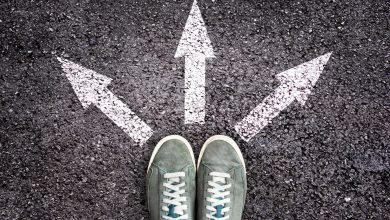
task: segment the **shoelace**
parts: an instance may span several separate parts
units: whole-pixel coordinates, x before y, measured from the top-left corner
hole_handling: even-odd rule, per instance
[[[163,219],[172,220],[181,220],[188,219],[188,214],[185,214],[188,206],[184,204],[186,201],[186,197],[182,195],[185,193],[185,189],[180,189],[185,186],[185,182],[182,182],[181,178],[186,176],[184,172],[176,172],[174,173],[168,173],[164,174],[164,178],[168,180],[162,184],[166,188],[163,192],[163,197],[164,195],[163,201],[164,205],[162,207],[163,211],[167,212],[167,215],[163,216]]]
[[[205,207],[210,212],[206,214],[207,218],[211,220],[226,220],[230,218],[224,214],[230,210],[228,203],[230,203],[230,198],[226,198],[231,192],[227,190],[231,187],[231,184],[227,184],[226,178],[230,178],[230,175],[226,173],[216,172],[211,172],[209,176],[212,176],[212,180],[207,182],[210,186],[207,190],[210,196],[205,199],[210,204]]]

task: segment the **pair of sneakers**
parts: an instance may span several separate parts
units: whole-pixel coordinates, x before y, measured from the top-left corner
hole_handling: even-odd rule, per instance
[[[152,220],[180,220],[184,219],[189,220],[195,220],[195,216],[201,220],[237,220],[241,219],[245,201],[247,187],[246,176],[246,170],[244,160],[238,146],[231,138],[221,135],[217,135],[210,138],[205,142],[201,150],[197,165],[196,166],[194,156],[190,143],[184,138],[177,135],[172,135],[162,139],[156,146],[153,152],[148,166],[147,175],[147,199],[148,207]]]

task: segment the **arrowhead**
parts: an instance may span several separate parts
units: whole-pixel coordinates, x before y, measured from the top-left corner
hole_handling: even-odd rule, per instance
[[[289,85],[294,88],[291,93],[294,95],[297,101],[304,105],[310,94],[313,87],[316,83],[331,55],[333,53],[331,52],[299,65],[276,75],[276,78],[283,84]]]
[[[211,47],[211,42],[208,36],[205,24],[202,18],[200,10],[197,4],[197,0],[194,0],[191,10],[184,29],[182,36],[180,40],[179,45],[175,54],[175,58],[181,57],[186,55],[195,54],[202,54],[206,57],[215,57],[212,46]]]
[[[103,91],[110,83],[112,79],[97,73],[92,70],[83,67],[79,65],[68,60],[57,57],[58,61],[61,62],[63,71],[66,73],[66,76],[70,82],[78,98],[82,104],[84,108],[87,108],[91,103],[95,103],[99,101],[99,97],[105,92]]]

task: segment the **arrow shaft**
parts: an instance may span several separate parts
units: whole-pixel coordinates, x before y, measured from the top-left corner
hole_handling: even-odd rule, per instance
[[[205,55],[199,54],[195,55],[186,56],[185,61],[185,124],[198,123],[204,124],[205,119],[205,71],[206,67],[205,60]]]
[[[276,89],[274,93],[265,98],[264,101],[253,109],[248,116],[247,116],[240,122],[235,126],[236,130],[244,140],[248,141],[259,132],[273,120],[277,115],[294,101],[295,97],[295,88],[286,84],[282,84]]]
[[[107,89],[104,89],[97,99],[98,100],[95,104],[98,108],[118,126],[134,140],[141,145],[147,141],[151,136],[153,132],[151,128],[138,117],[134,112],[129,109],[127,105],[117,98],[112,92]]]
[[[302,105],[304,105],[310,94],[312,88],[315,84],[329,59],[332,53],[331,52],[280,73],[276,77],[281,83],[281,84],[272,95],[268,96],[263,102],[250,112],[250,114],[235,126],[236,131],[239,133],[244,140],[248,141],[259,132],[275,117],[295,100],[296,100]]]

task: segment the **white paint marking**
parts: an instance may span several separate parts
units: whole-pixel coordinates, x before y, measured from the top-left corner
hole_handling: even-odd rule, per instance
[[[205,118],[205,82],[206,58],[211,58],[215,57],[211,43],[206,30],[205,24],[202,18],[201,13],[196,0],[195,0],[193,4],[177,49],[175,54],[175,58],[181,57],[185,56],[185,124],[199,123],[203,125]]]
[[[253,109],[248,116],[247,116],[235,126],[235,129],[245,141],[248,141],[264,128],[275,117],[295,100],[296,100],[302,105],[304,105],[313,88],[330,57],[332,53],[328,53],[324,55],[307,62],[283,72],[279,73],[276,77],[282,84],[278,87],[277,87],[274,93],[265,98],[263,102]]]
[[[145,143],[150,138],[153,133],[152,129],[146,124],[120,100],[110,91],[106,88],[110,83],[112,79],[97,73],[92,70],[83,67],[68,60],[57,57],[57,58],[61,63],[64,71],[83,107],[87,109],[89,105],[93,104],[97,107],[109,118],[136,142],[141,145]]]

